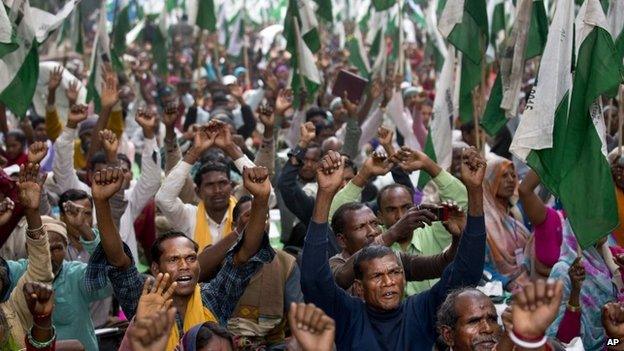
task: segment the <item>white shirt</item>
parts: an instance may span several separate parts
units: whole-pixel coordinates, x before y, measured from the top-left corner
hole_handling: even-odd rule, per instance
[[[185,204],[178,196],[193,166],[181,159],[167,176],[163,182],[155,197],[156,203],[161,212],[167,219],[172,229],[183,233],[193,240],[195,237],[196,218],[198,206],[191,204]],[[226,215],[219,225],[206,214],[213,241],[213,243],[228,233],[222,233],[226,219]],[[255,167],[255,164],[245,155],[234,161],[237,169],[242,172],[244,167]]]

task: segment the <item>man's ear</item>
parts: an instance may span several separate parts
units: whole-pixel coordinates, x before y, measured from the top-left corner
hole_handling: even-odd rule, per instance
[[[151,273],[155,278],[160,272],[159,266],[157,262],[152,262],[150,268]]]
[[[359,279],[355,279],[353,285],[353,290],[355,294],[355,296],[362,298],[363,298],[364,294],[363,288],[363,284],[361,280]]]
[[[346,241],[344,235],[341,233],[337,233],[336,236],[337,243],[340,247],[341,249],[345,249],[346,247]]]
[[[449,326],[443,325],[438,328],[438,331],[446,344],[450,347],[452,348],[454,345],[453,330]]]

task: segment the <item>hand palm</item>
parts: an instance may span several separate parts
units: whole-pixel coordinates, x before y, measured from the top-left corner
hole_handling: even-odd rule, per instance
[[[115,138],[114,140],[104,140],[104,147],[106,151],[111,152],[117,152],[119,146],[119,142],[118,139]]]
[[[77,89],[75,90],[70,88],[70,89],[67,90],[66,95],[67,99],[71,102],[75,102],[77,99],[78,95],[78,91]]]
[[[343,178],[343,170],[342,169],[332,172],[334,173],[326,174],[322,172],[317,172],[317,179],[318,187],[322,189],[329,190],[335,190],[339,187],[342,182]]]
[[[149,294],[144,294],[140,297],[139,302],[137,306],[136,314],[135,318],[138,319],[143,318],[147,316],[154,311],[158,311],[164,306],[166,301],[163,295],[156,293],[147,293]]]
[[[143,116],[138,116],[137,118],[137,122],[142,128],[147,129],[152,129],[155,127],[156,123],[156,119],[151,117]]]
[[[41,186],[35,182],[29,181],[20,184],[19,198],[22,205],[27,208],[32,209],[38,209],[40,202]]]
[[[480,167],[476,170],[471,170],[466,166],[462,164],[461,172],[462,180],[466,183],[471,186],[477,186],[481,185],[484,177],[485,171],[485,167]]]
[[[46,301],[42,302],[41,302],[37,300],[32,311],[34,315],[48,315],[52,313],[54,306],[53,299],[51,298]]]
[[[29,148],[28,154],[28,158],[29,162],[38,163],[45,157],[47,153],[47,149],[34,150],[30,150]]]

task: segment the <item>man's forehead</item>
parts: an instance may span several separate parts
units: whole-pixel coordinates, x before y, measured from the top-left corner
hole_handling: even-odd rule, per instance
[[[382,206],[393,206],[407,204],[412,204],[413,202],[411,195],[408,190],[402,187],[394,187],[383,192],[381,199],[382,203]]]
[[[480,316],[484,316],[488,314],[492,314],[496,315],[496,309],[490,298],[477,290],[469,290],[464,292],[463,292],[457,296],[455,303],[456,312],[460,319],[468,319]]]
[[[396,255],[390,253],[382,257],[376,258],[363,262],[363,264],[366,268],[365,269],[366,273],[369,274],[382,273],[394,270],[398,268],[402,268],[397,259]]]
[[[161,243],[162,253],[163,256],[178,256],[183,255],[196,254],[195,248],[192,242],[188,238],[184,237],[176,237],[165,241]]]
[[[356,226],[363,223],[367,223],[377,218],[373,211],[369,207],[365,206],[361,208],[347,212],[347,223],[351,223],[352,226]]]

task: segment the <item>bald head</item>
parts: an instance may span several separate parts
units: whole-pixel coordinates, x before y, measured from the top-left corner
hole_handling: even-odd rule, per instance
[[[328,151],[332,150],[333,151],[340,152],[342,148],[343,144],[343,142],[336,137],[332,136],[324,140],[321,146],[322,154],[325,155]]]

